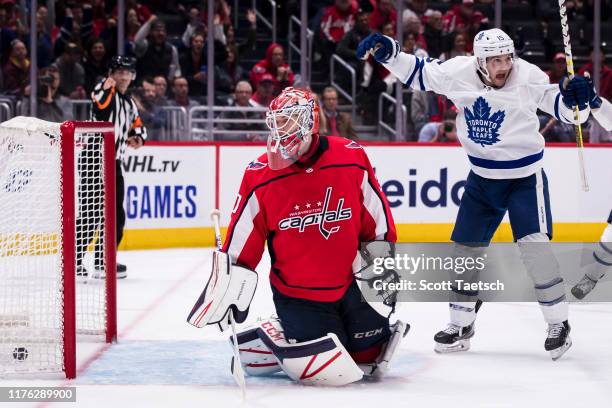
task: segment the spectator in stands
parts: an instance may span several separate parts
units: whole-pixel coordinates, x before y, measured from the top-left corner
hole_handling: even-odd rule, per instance
[[[173,79],[172,89],[172,93],[173,97],[169,100],[168,105],[171,106],[177,106],[184,107],[188,110],[192,107],[199,106],[199,103],[189,97],[189,85],[187,79],[183,77],[177,77]],[[159,98],[159,96],[156,91],[156,97]]]
[[[254,11],[249,9],[246,13],[246,18],[249,24],[247,28],[246,36],[243,41],[237,42],[235,36],[235,28],[231,25],[224,26],[224,30],[226,39],[226,44],[228,48],[233,48],[236,53],[236,62],[239,62],[240,56],[247,52],[255,49],[257,33],[256,28],[256,15]]]
[[[93,90],[96,84],[108,75],[109,66],[109,62],[106,51],[106,47],[103,41],[99,39],[92,39],[84,56],[82,64],[85,74],[85,91],[88,96]]]
[[[434,10],[429,9],[427,4],[427,0],[408,0],[406,3],[406,7],[402,15],[402,21],[405,26],[409,17],[418,17],[421,22],[425,24],[427,18],[427,13]]]
[[[258,140],[265,140],[267,135],[262,133],[249,133],[249,131],[266,131],[268,127],[263,123],[223,123],[219,126],[225,130],[237,131],[234,133],[221,135],[225,138],[235,140],[239,139]],[[243,80],[237,82],[233,100],[231,106],[247,108],[259,106],[252,100],[253,92],[252,87],[248,81]],[[222,111],[218,118],[225,119],[261,120],[265,118],[264,112],[232,111]]]
[[[61,82],[60,80],[59,94],[66,96],[72,99],[86,99],[85,87],[85,72],[83,67],[79,62],[81,58],[81,49],[74,43],[68,43],[64,48],[64,52],[54,63],[60,72]]]
[[[207,93],[207,78],[208,72],[206,36],[202,33],[196,33],[192,36],[191,47],[182,54],[180,60],[181,71],[187,79],[189,83],[190,96],[195,97],[204,97]],[[227,51],[224,45],[215,39],[215,64],[214,68],[215,80],[215,92],[221,94],[230,94],[233,88],[231,81],[220,67],[225,64],[227,59]]]
[[[247,71],[238,63],[237,56],[236,47],[227,46],[227,58],[224,64],[221,64],[221,68],[225,77],[227,77],[231,82],[231,86],[233,90],[235,87],[239,81],[244,80],[248,78]]]
[[[369,12],[360,8],[356,15],[356,21],[353,29],[346,33],[337,46],[336,53],[356,70],[357,84],[361,83],[363,79],[363,71],[364,61],[357,59],[356,54],[357,47],[360,41],[371,33],[369,26]],[[346,77],[340,75],[339,79],[340,81]],[[344,85],[348,85],[348,81],[345,81]]]
[[[435,58],[439,58],[444,49],[444,38],[442,32],[443,25],[442,20],[442,14],[440,11],[428,10],[425,15],[427,19],[423,34],[427,47],[427,51],[430,57]]]
[[[601,58],[601,62],[600,81],[598,93],[600,97],[612,100],[612,68],[605,63],[605,53],[603,47],[600,52]],[[581,67],[578,73],[580,75],[584,75],[587,71],[592,77],[594,74],[594,50],[591,48],[590,53],[589,62]]]
[[[444,29],[443,28],[445,34],[450,34],[456,31],[466,34],[465,40],[466,42],[466,49],[469,53],[472,51],[473,39],[476,33],[486,28],[488,21],[486,17],[481,12],[474,9],[474,0],[462,0],[461,4],[454,5],[443,17]]]
[[[167,120],[160,101],[157,96],[156,89],[153,78],[149,77],[145,77],[142,81],[142,88],[135,94],[133,98],[136,104],[142,120],[148,131],[148,136],[147,140],[159,140],[161,135],[166,125]]]
[[[371,14],[369,18],[369,27],[373,30],[380,31],[381,27],[385,24],[390,23],[392,26],[392,35],[393,37],[396,31],[397,17],[397,12],[393,4],[393,0],[376,0],[376,6]]]
[[[274,96],[278,95],[281,90],[289,86],[293,86],[294,82],[294,74],[289,66],[285,61],[284,56],[284,48],[279,44],[273,43],[268,46],[266,53],[266,57],[255,65],[251,71],[249,77],[251,83],[257,91],[262,78],[266,74],[270,74],[273,79],[274,85]]]
[[[472,54],[467,51],[467,46],[466,35],[462,33],[454,33],[452,40],[453,47],[447,52],[443,52],[439,57],[440,61],[445,61],[454,57],[459,56],[469,56]]]
[[[141,4],[136,0],[125,0],[125,9],[126,11],[130,10],[134,10],[136,14],[137,19],[141,25],[148,21],[151,18],[152,14],[149,8],[145,5]],[[116,19],[118,15],[118,9],[116,5],[112,12],[112,16]]]
[[[79,3],[75,3],[65,9],[65,15],[63,24],[58,37],[55,42],[54,51],[56,57],[61,56],[64,52],[65,48],[69,43],[73,43],[82,48],[88,44],[93,32],[93,10],[91,4],[85,4],[81,6]]]
[[[417,135],[425,125],[430,122],[441,122],[443,119],[444,113],[450,108],[448,100],[443,96],[430,92],[414,91],[411,100],[411,115]]]
[[[136,35],[134,52],[138,58],[137,63],[137,71],[140,76],[150,76],[163,75],[170,80],[177,76],[181,76],[178,52],[175,46],[171,44],[167,41],[167,33],[165,23],[153,14],[148,21],[143,25]]]
[[[425,58],[429,57],[428,52],[422,48],[417,43],[415,35],[412,33],[405,33],[402,45],[402,51],[407,53],[412,54],[420,58]]]
[[[549,70],[546,71],[546,73],[549,77],[550,83],[553,84],[558,84],[561,78],[567,73],[565,53],[559,52],[554,55],[552,63]]]
[[[457,113],[455,109],[448,109],[444,115],[444,120],[441,122],[430,122],[423,126],[419,134],[418,142],[458,142],[456,126],[456,119]]]
[[[126,19],[125,17],[126,25],[126,31],[125,35],[129,38],[133,40],[141,26],[142,26],[143,22],[141,22],[138,16],[136,9],[132,8],[126,8]]]
[[[325,87],[322,93],[321,113],[326,117],[326,125],[324,128],[320,128],[320,134],[324,136],[338,136],[353,140],[357,140],[357,136],[352,124],[352,120],[350,114],[342,112],[338,112],[337,108],[338,104],[338,95],[336,89],[332,87]]]
[[[231,25],[231,8],[228,3],[224,0],[214,0],[214,20],[218,22],[223,25]],[[204,2],[205,6],[202,13],[202,18],[205,19],[207,18],[207,2]]]
[[[355,23],[355,17],[357,10],[357,6],[350,0],[335,0],[334,5],[327,7],[324,12],[320,26],[320,42],[316,43],[322,55],[323,64],[321,66],[324,76],[326,76],[329,66],[328,62],[336,50],[337,45],[347,32],[351,30]]]
[[[50,34],[46,26],[46,21],[48,13],[46,6],[40,6],[36,13],[37,50],[37,68],[43,68],[49,66],[54,60],[53,46]]]
[[[425,50],[427,50],[427,44],[425,38],[423,34],[423,27],[419,18],[415,16],[411,16],[406,19],[406,23],[404,27],[404,35],[409,34],[413,34],[416,42],[416,46]]]
[[[63,96],[56,94],[60,84],[60,76],[59,72],[55,66],[52,65],[43,69],[39,72],[37,91],[37,111],[36,116],[37,118],[53,122],[61,122],[73,119],[72,109],[72,105],[69,99]],[[29,101],[25,101],[22,105],[22,115],[30,116],[29,105]]]
[[[11,42],[17,38],[17,32],[5,26],[6,14],[6,10],[0,7],[0,66],[4,66],[7,61],[10,54],[11,46]]]
[[[193,36],[197,33],[202,33],[206,42],[207,34],[207,25],[202,20],[199,8],[193,5],[189,10],[187,17],[189,21],[182,36],[182,42],[185,47],[191,47],[191,41]],[[220,46],[225,47],[226,43],[226,39],[223,24],[217,21],[215,21],[213,25],[213,35],[215,42],[215,50],[216,52],[218,47],[217,42],[220,43]]]
[[[263,107],[267,108],[274,97],[275,83],[275,79],[272,75],[268,73],[264,73],[260,78],[258,86],[250,101],[253,106]]]
[[[167,99],[168,95],[167,96],[168,86],[167,80],[164,75],[159,75],[155,77],[154,76],[153,80],[155,87],[156,97],[158,102],[162,105],[166,105],[168,101]]]
[[[22,37],[26,30],[26,27],[23,26],[19,18],[18,8],[16,6],[16,0],[0,0],[0,27],[5,28],[12,31],[16,33],[17,36]]]
[[[9,57],[3,68],[4,93],[20,97],[24,95],[25,89],[29,82],[29,75],[30,61],[28,57],[28,51],[24,43],[18,39],[14,39],[10,45],[11,47]]]

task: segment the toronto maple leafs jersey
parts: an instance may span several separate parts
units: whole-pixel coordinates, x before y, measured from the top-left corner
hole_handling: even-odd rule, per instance
[[[609,101],[602,97],[602,104],[600,108],[592,110],[592,114],[602,127],[607,131],[612,131],[612,105]]]
[[[231,217],[223,250],[230,255],[232,262],[254,269],[260,261],[266,241],[271,260],[270,280],[272,285],[286,296],[328,302],[340,300],[353,280],[353,264],[356,260],[360,242],[376,240],[396,241],[395,227],[387,200],[381,190],[365,152],[359,144],[340,137],[320,137],[317,150],[307,162],[294,164],[284,170],[270,170],[265,153],[247,166]]]
[[[468,156],[473,171],[482,177],[496,179],[519,178],[529,176],[542,166],[544,139],[539,132],[539,121],[536,113],[539,109],[566,123],[575,123],[573,111],[564,105],[557,85],[549,83],[549,77],[536,66],[518,58],[515,62],[505,85],[498,89],[485,85],[478,75],[476,57],[459,56],[443,62],[437,60],[420,58],[401,52],[395,52],[387,64],[382,64],[404,83],[415,90],[430,91],[447,96],[458,108],[456,124],[459,139]],[[585,122],[590,114],[588,108],[580,112],[579,123]]]

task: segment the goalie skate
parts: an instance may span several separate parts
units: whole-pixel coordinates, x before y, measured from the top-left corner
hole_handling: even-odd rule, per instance
[[[389,370],[391,361],[402,339],[406,336],[410,329],[410,325],[398,320],[391,327],[391,331],[392,333],[387,343],[379,356],[374,363],[364,364],[358,364],[359,368],[363,371],[365,375],[369,377],[380,378],[386,374]]]

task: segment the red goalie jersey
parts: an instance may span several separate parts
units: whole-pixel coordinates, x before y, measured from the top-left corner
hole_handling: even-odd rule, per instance
[[[387,200],[381,190],[365,151],[355,142],[336,137],[320,137],[317,151],[304,163],[299,162],[281,170],[270,170],[265,153],[247,166],[233,211],[223,251],[229,252],[232,262],[254,269],[260,261],[266,240],[271,259],[270,280],[273,286],[286,296],[329,302],[340,299],[353,279],[353,264],[356,260],[360,242],[379,240],[396,241],[396,231]]]

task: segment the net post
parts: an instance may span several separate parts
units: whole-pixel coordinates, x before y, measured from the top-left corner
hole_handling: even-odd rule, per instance
[[[75,293],[75,252],[76,244],[75,240],[76,228],[75,205],[75,179],[74,138],[75,122],[65,122],[60,126],[61,134],[60,138],[61,160],[62,220],[62,230],[61,245],[63,269],[63,318],[64,328],[63,332],[64,362],[65,375],[69,379],[76,378],[76,316]]]
[[[105,183],[104,206],[105,210],[104,217],[105,240],[106,274],[106,291],[107,295],[106,302],[106,343],[116,342],[117,338],[116,303],[116,253],[117,249],[116,234],[116,194],[115,143],[114,132],[110,132],[104,132],[104,175]],[[106,125],[112,126],[111,122]]]

